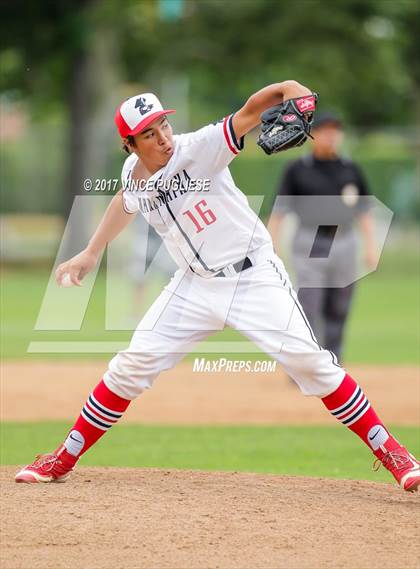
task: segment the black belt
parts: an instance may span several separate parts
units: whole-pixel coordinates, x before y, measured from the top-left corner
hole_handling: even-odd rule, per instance
[[[238,273],[247,269],[253,266],[253,265],[249,257],[246,257],[246,258],[231,265],[236,272],[237,273]],[[218,277],[226,277],[230,276],[229,274],[225,274],[223,270],[213,276]]]

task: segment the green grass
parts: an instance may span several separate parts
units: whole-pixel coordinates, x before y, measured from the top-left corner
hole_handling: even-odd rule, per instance
[[[344,356],[346,362],[360,363],[402,364],[407,363],[418,364],[420,339],[419,332],[419,290],[418,277],[410,275],[399,278],[381,279],[380,275],[372,275],[362,280],[355,292],[354,305],[350,315],[346,336]]]
[[[81,459],[80,464],[87,466],[147,467],[254,472],[303,476],[391,481],[389,474],[382,469],[375,473],[371,471],[372,456],[369,450],[354,434],[338,425],[317,427],[275,426],[221,426],[206,427],[118,425],[102,439]],[[50,451],[56,447],[69,428],[69,424],[54,422],[40,423],[4,423],[1,428],[1,464],[23,464],[33,459],[36,453]],[[398,438],[415,453],[420,449],[419,431],[412,426],[392,429]]]
[[[75,341],[92,340],[104,340],[129,341],[132,333],[121,331],[105,331],[104,305],[105,291],[105,279],[102,275],[98,278],[80,331],[33,331],[50,275],[47,269],[43,268],[34,269],[24,268],[6,268],[2,273],[1,312],[1,352],[2,358],[35,358],[38,357],[27,353],[28,344],[32,341],[63,340]],[[57,354],[51,356],[43,354],[42,359],[50,357],[57,358]],[[91,358],[93,354],[89,354],[87,357]],[[66,354],[66,358],[73,357]],[[97,356],[104,358],[103,354]]]
[[[403,250],[386,252],[377,271],[361,280],[358,284],[348,327],[344,358],[345,363],[419,364],[419,315],[418,254],[412,249]],[[35,355],[26,353],[29,341],[117,341],[127,345],[131,336],[131,331],[105,331],[104,309],[105,280],[102,274],[98,278],[80,331],[33,331],[49,276],[48,269],[6,268],[2,273],[1,304],[1,353],[3,358],[78,358],[95,358],[107,359],[107,354],[63,355]],[[231,330],[226,330],[211,337],[216,341],[238,341],[243,339],[239,334]],[[149,292],[148,305],[159,292],[160,285]],[[247,354],[247,359],[260,358],[261,354],[255,347],[255,355]],[[227,355],[223,354],[212,354],[213,358]],[[235,356],[243,360],[243,353]]]

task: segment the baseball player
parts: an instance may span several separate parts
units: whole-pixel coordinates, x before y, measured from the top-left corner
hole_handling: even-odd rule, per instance
[[[85,275],[95,266],[102,251],[128,224],[139,211],[162,238],[179,269],[140,322],[128,347],[113,358],[103,376],[86,401],[79,416],[64,441],[53,453],[40,455],[16,474],[16,482],[63,482],[68,479],[79,458],[122,417],[130,402],[151,387],[159,372],[172,368],[196,344],[226,325],[238,330],[280,363],[305,395],[317,396],[336,419],[351,429],[370,447],[376,457],[375,465],[387,468],[404,490],[415,491],[420,484],[420,464],[389,432],[375,412],[360,386],[337,362],[335,356],[318,344],[294,292],[282,261],[275,255],[270,235],[232,179],[228,166],[243,148],[245,135],[260,123],[261,113],[274,106],[271,116],[264,119],[258,145],[269,154],[303,144],[309,134],[317,96],[296,81],[284,81],[266,87],[252,95],[240,110],[195,132],[174,136],[167,115],[176,111],[164,109],[155,95],[145,92],[123,102],[116,112],[115,121],[124,145],[131,152],[122,169],[122,189],[112,200],[95,233],[83,251],[57,268],[56,279],[59,284],[64,277],[79,287]]]

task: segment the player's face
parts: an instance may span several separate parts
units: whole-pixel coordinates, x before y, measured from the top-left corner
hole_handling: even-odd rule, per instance
[[[312,133],[314,138],[313,143],[314,151],[320,155],[324,154],[326,155],[337,154],[343,138],[343,133],[340,127],[334,123],[328,123],[313,129]]]
[[[135,152],[154,169],[158,169],[166,165],[173,153],[174,149],[172,128],[167,120],[166,115],[151,123],[146,129],[134,137],[136,145]]]

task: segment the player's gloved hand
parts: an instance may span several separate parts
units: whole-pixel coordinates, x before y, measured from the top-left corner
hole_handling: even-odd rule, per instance
[[[317,92],[312,94],[286,100],[282,103],[267,109],[261,116],[261,133],[256,143],[269,155],[295,147],[303,145],[310,136],[311,127],[318,97]]]
[[[98,260],[97,255],[87,249],[83,250],[83,251],[57,267],[55,275],[56,281],[59,286],[62,284],[62,280],[65,274],[68,274],[72,285],[81,286],[81,282],[85,275],[89,273],[95,266]]]

